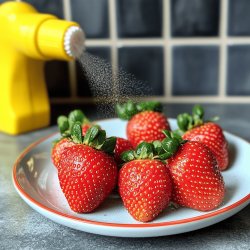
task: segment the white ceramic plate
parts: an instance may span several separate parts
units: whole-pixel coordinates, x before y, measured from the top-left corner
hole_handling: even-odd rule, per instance
[[[225,133],[227,139],[230,145],[230,168],[223,172],[226,188],[226,194],[223,205],[217,209],[210,212],[201,212],[186,208],[179,208],[176,210],[167,209],[156,218],[153,222],[147,223],[140,223],[134,220],[124,208],[120,199],[110,196],[95,212],[87,214],[78,214],[71,211],[63,194],[59,186],[56,169],[52,164],[50,158],[51,142],[58,138],[58,134],[42,139],[28,147],[20,156],[15,163],[13,170],[13,181],[17,191],[24,201],[41,214],[56,222],[72,228],[92,233],[104,235],[126,237],[149,237],[176,234],[194,230],[208,226],[223,220],[231,216],[239,211],[249,204],[250,198],[250,144],[242,139],[229,133]],[[109,136],[113,135],[125,137],[125,129],[126,123],[118,119],[111,119],[97,122],[102,128],[106,130]],[[176,120],[170,119],[171,128],[176,128]]]

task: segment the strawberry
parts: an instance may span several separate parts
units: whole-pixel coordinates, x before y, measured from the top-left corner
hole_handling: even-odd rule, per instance
[[[118,165],[119,164],[122,162],[121,158],[121,154],[126,151],[133,149],[132,144],[126,139],[119,137],[117,137],[116,140],[116,144],[114,152],[114,158]]]
[[[186,141],[182,139],[180,135],[175,132],[163,131],[166,137],[163,141],[157,141],[153,142],[154,148],[158,152],[160,159],[166,159],[167,167],[169,168],[170,174],[173,184],[172,200],[179,205],[202,211],[209,211],[219,206],[223,201],[225,190],[223,178],[218,167],[216,159],[213,153],[205,144],[194,141]]]
[[[56,167],[57,168],[59,167],[59,163],[61,156],[62,152],[67,148],[72,146],[76,144],[68,138],[63,138],[57,142],[56,143],[53,147],[52,150],[51,154],[51,158],[53,163]]]
[[[162,134],[162,130],[170,130],[170,127],[166,117],[161,113],[162,109],[162,105],[158,102],[143,102],[136,104],[130,101],[124,104],[116,106],[116,110],[119,118],[126,120],[129,120],[127,126],[126,131],[128,139],[131,143],[133,147],[136,147],[139,143],[143,141],[147,142],[151,142],[155,140],[160,140],[164,139],[164,135]]]
[[[131,150],[122,154],[122,159],[128,162],[123,165],[120,171],[118,180],[119,192],[125,207],[134,219],[143,222],[151,221],[163,210],[167,207],[170,201],[172,188],[172,183],[166,165],[159,160],[154,159],[153,150],[153,146],[145,141],[138,145],[135,151]]]
[[[204,110],[199,104],[193,107],[193,112],[192,116],[186,113],[178,115],[177,120],[179,129],[183,135],[182,136],[184,140],[198,141],[204,143],[212,151],[216,158],[220,171],[225,170],[228,166],[229,162],[228,149],[228,144],[224,135],[221,127],[217,124],[213,122],[203,122]]]
[[[110,193],[116,185],[117,173],[117,167],[113,157],[108,154],[113,152],[115,146],[116,140],[114,137],[106,138],[106,132],[97,126],[92,126],[86,133],[85,138],[82,137],[81,124],[80,122],[76,122],[72,128],[72,139],[75,143],[75,145],[69,147],[62,152],[58,170],[58,177],[61,188],[66,198],[71,209],[76,212],[81,213],[87,213],[92,211],[97,208]]]
[[[69,113],[68,117],[64,116],[59,116],[57,120],[58,126],[60,131],[61,137],[59,140],[55,141],[52,149],[51,158],[54,165],[58,168],[59,160],[64,149],[71,146],[75,144],[70,138],[70,131],[73,124],[77,121],[81,122],[82,126],[82,134],[85,135],[87,130],[91,127],[91,124],[84,114],[81,110],[74,110]]]
[[[173,193],[172,197],[173,201],[180,205],[202,211],[209,211],[214,209],[222,203],[225,191],[223,178],[218,167],[217,162],[213,154],[207,146],[199,142],[190,141],[180,146],[180,147],[173,157],[168,160],[168,164],[173,182]]]

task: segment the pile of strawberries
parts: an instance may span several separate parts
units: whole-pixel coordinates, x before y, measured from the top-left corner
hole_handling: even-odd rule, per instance
[[[134,103],[130,101],[115,107],[119,118],[128,120],[127,127],[127,139],[113,136],[108,138],[105,131],[100,126],[92,124],[80,110],[73,110],[68,117],[62,115],[58,119],[58,124],[62,138],[54,143],[52,150],[52,160],[58,171],[58,177],[61,188],[72,210],[79,213],[93,212],[116,187],[125,207],[134,219],[143,222],[151,221],[172,203],[201,211],[209,211],[215,209],[222,203],[225,192],[225,188],[221,171],[228,167],[228,145],[220,126],[212,121],[203,122],[204,110],[200,105],[195,105],[191,114],[184,113],[177,116],[178,129],[172,132],[166,116],[162,112],[162,105],[158,102],[150,102]]]

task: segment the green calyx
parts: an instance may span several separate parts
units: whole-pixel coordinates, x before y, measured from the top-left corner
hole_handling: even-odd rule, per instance
[[[112,154],[115,148],[116,142],[116,137],[106,137],[106,131],[101,129],[98,125],[94,125],[88,129],[85,136],[82,135],[82,127],[81,123],[78,121],[72,125],[71,130],[71,138],[74,143],[87,145],[98,150],[100,150],[110,154]]]
[[[81,110],[74,110],[69,113],[68,117],[64,116],[59,116],[57,120],[58,128],[59,126],[60,133],[63,138],[72,136],[70,132],[72,127],[75,122],[79,122],[82,125],[86,124],[90,124],[90,122]]]
[[[184,113],[178,115],[177,118],[177,122],[179,129],[175,132],[177,132],[180,134],[182,134],[187,131],[204,124],[206,122],[210,121],[214,121],[218,120],[218,117],[214,117],[208,120],[209,121],[204,121],[204,110],[202,106],[200,105],[195,105],[192,110],[192,114]]]
[[[165,134],[166,138],[161,141],[153,141],[152,143],[144,142],[140,143],[135,150],[130,150],[125,152],[121,155],[121,159],[125,162],[127,162],[138,159],[156,159],[160,160],[164,162],[167,159],[174,155],[177,151],[180,145],[185,143],[187,141],[184,141],[178,133],[167,131],[169,130],[163,130],[164,135]]]
[[[99,127],[98,125],[94,125],[89,128],[84,137],[82,134],[82,126],[86,124],[90,124],[90,122],[81,110],[74,110],[69,113],[68,117],[64,116],[58,116],[57,122],[60,132],[62,138],[57,141],[59,141],[63,138],[67,138],[77,144],[82,144],[90,146],[94,148],[105,152],[111,154],[113,153],[116,143],[116,137],[112,137],[106,138],[106,132]]]
[[[145,111],[151,111],[162,112],[162,106],[160,102],[151,101],[145,102],[135,103],[130,100],[126,103],[122,104],[117,104],[116,107],[116,112],[119,118],[125,120],[129,120],[136,114]]]
[[[192,113],[191,115],[187,113],[179,114],[177,117],[177,122],[178,126],[181,131],[186,131],[195,127],[203,124],[204,109],[199,105],[195,105],[193,108]]]

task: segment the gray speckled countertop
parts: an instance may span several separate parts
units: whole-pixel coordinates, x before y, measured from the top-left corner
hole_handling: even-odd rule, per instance
[[[154,238],[119,238],[96,235],[78,231],[57,224],[44,217],[32,209],[19,197],[14,188],[12,182],[12,167],[15,160],[22,151],[32,142],[57,130],[56,126],[18,136],[11,136],[0,133],[0,240],[0,249],[75,249],[185,249],[224,249],[228,250],[233,249],[250,249],[250,206],[248,206],[234,216],[212,226],[191,232],[177,235]],[[218,114],[221,118],[220,123],[224,129],[250,141],[250,105],[214,104],[204,105],[207,111],[207,118]],[[165,113],[170,117],[175,117],[180,112],[190,112],[192,105],[180,104],[166,105]],[[101,118],[95,114],[91,108],[86,110],[84,110],[91,119]],[[54,110],[63,110],[65,107],[54,107]]]

